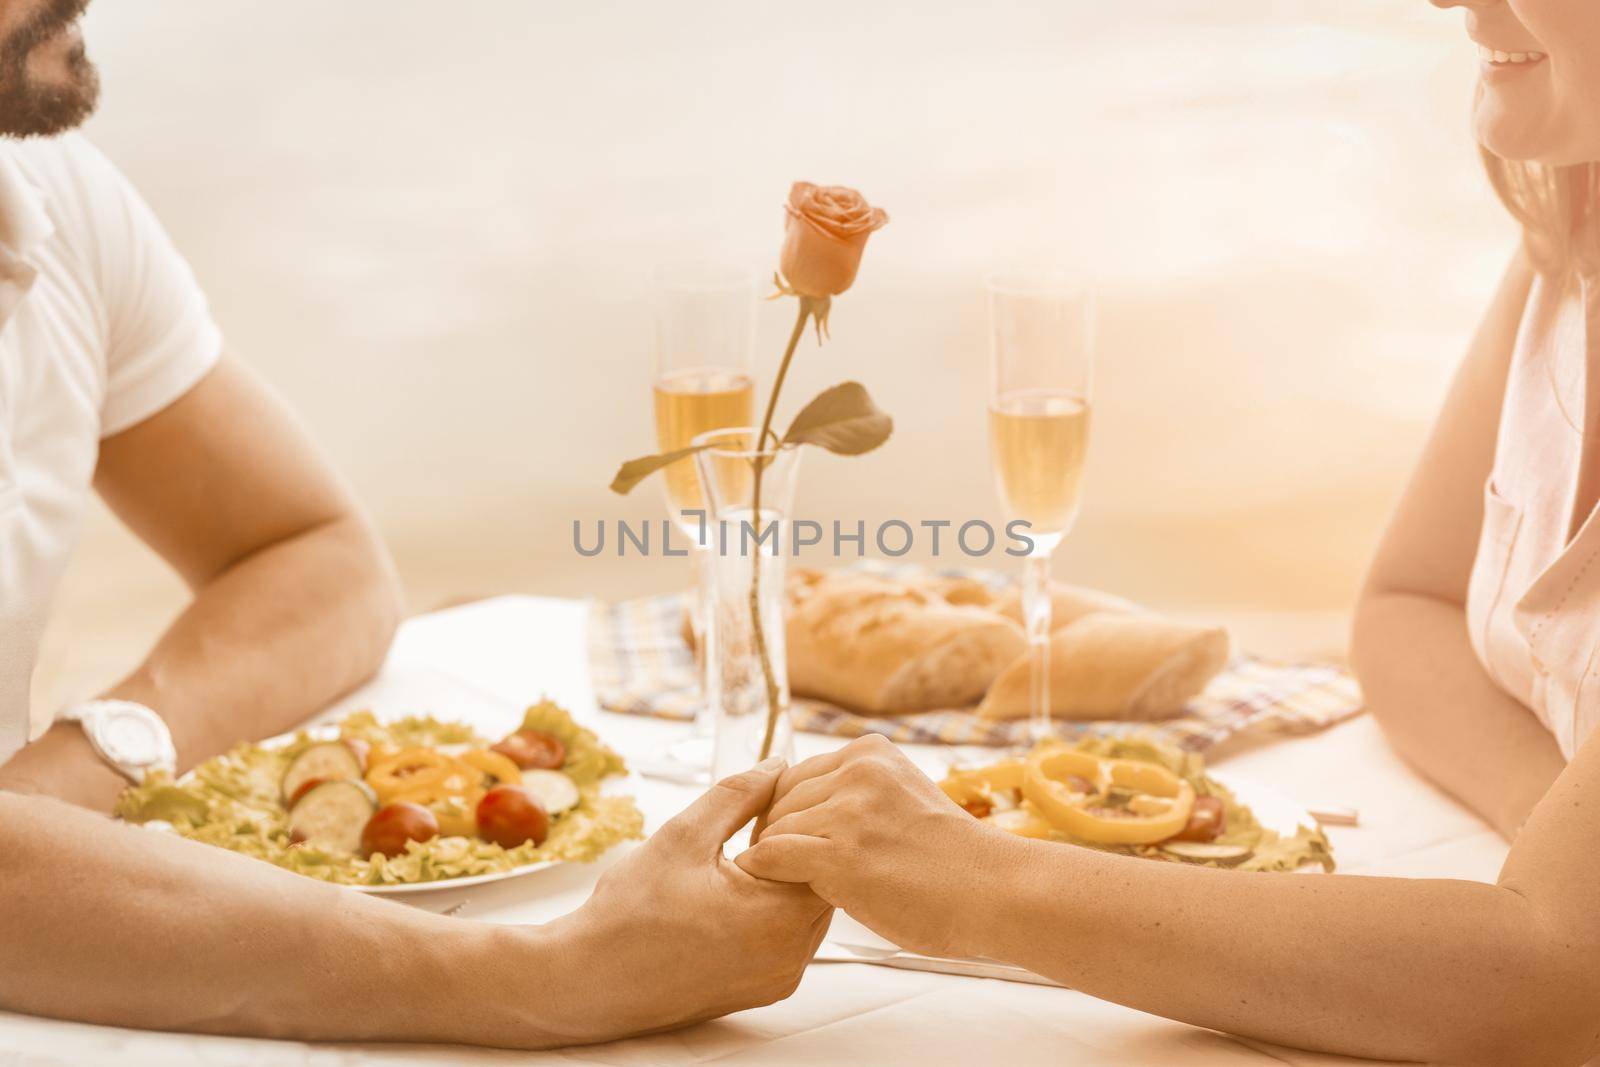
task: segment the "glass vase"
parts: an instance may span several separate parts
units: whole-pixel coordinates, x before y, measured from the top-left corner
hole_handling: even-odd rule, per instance
[[[695,455],[707,516],[704,549],[711,580],[706,625],[706,700],[714,723],[712,781],[749,768],[761,759],[770,724],[773,738],[767,754],[793,760],[793,730],[790,718],[785,635],[785,582],[787,557],[791,551],[792,510],[799,458],[798,446],[753,449],[758,430],[747,427],[712,431],[695,438],[695,444],[708,446]]]

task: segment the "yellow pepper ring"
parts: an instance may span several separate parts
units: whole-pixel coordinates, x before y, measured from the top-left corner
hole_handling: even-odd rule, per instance
[[[1021,789],[1025,765],[1023,760],[1015,759],[1006,761],[984,768],[952,773],[940,782],[941,788],[958,805],[965,805],[973,801],[986,800],[997,790]]]
[[[522,778],[520,769],[512,760],[503,754],[485,749],[477,749],[465,752],[458,758],[461,763],[492,779],[490,786],[521,783]]]
[[[1104,844],[1148,844],[1163,840],[1181,831],[1187,823],[1196,797],[1191,784],[1159,765],[1139,761],[1103,759],[1073,750],[1048,747],[1029,756],[1023,775],[1022,791],[1027,800],[1058,829],[1086,841]],[[1073,790],[1064,780],[1074,775],[1087,779],[1101,791],[1112,785],[1146,794],[1153,800],[1139,803],[1140,814],[1130,806],[1128,814],[1109,817],[1096,814],[1086,806],[1093,798]]]
[[[432,749],[418,747],[405,750],[376,762],[370,766],[365,776],[366,782],[384,803],[390,802],[398,794],[417,787],[438,782],[457,769],[455,761]]]

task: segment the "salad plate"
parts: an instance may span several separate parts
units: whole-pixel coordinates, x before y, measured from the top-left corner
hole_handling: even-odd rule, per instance
[[[973,816],[1012,833],[1152,860],[1263,872],[1335,869],[1331,846],[1312,815],[1301,806],[1266,785],[1208,771],[1202,757],[1155,736],[1134,734],[1039,742],[1028,754],[985,765],[953,768],[939,784],[948,796]]]
[[[373,894],[392,895],[465,887],[522,876],[563,863],[592,861],[620,841],[642,837],[643,817],[632,797],[619,787],[629,779],[621,756],[548,699],[527,709],[518,728],[494,741],[467,723],[420,715],[379,718],[368,710],[258,742],[245,742],[174,779],[159,773],[123,794],[115,813],[129,822],[234,851],[310,877]]]

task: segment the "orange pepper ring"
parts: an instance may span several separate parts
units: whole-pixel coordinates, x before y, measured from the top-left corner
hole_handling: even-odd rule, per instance
[[[1158,764],[1129,760],[1105,759],[1069,749],[1054,747],[1038,750],[1029,756],[1023,773],[1022,794],[1055,827],[1082,840],[1105,844],[1150,844],[1173,836],[1186,826],[1196,797],[1193,787],[1185,780]],[[1071,789],[1064,780],[1073,774],[1090,780],[1100,792],[1113,785],[1170,800],[1164,811],[1108,819],[1090,812],[1084,805],[1085,798]]]
[[[503,754],[486,749],[474,749],[464,753],[457,759],[463,764],[495,779],[494,785],[519,784],[522,779],[521,770],[512,760]]]
[[[939,783],[944,792],[958,805],[963,806],[972,801],[989,799],[996,790],[1022,789],[1025,762],[1020,759],[1013,759],[982,768],[951,773]]]
[[[433,749],[418,747],[402,751],[377,762],[367,770],[365,779],[385,804],[399,793],[438,782],[457,769],[456,762]]]

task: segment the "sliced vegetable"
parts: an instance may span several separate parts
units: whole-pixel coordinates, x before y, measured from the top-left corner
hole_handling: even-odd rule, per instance
[[[328,780],[362,778],[362,768],[354,752],[341,741],[328,741],[309,745],[289,762],[280,781],[280,791],[287,805],[292,804],[294,797],[304,783],[313,778]]]
[[[1251,855],[1252,850],[1246,846],[1178,840],[1163,843],[1160,847],[1162,851],[1186,860],[1228,864],[1240,862]]]
[[[561,771],[536,769],[523,773],[521,786],[535,796],[551,817],[577,806],[581,797],[575,783]]]
[[[1021,789],[1026,761],[1019,759],[1010,759],[985,768],[953,772],[940,782],[941,788],[959,806],[980,817],[987,815],[994,806],[994,793],[1002,791]]]
[[[289,812],[290,838],[319,849],[339,854],[355,854],[361,844],[364,827],[378,806],[370,789],[361,782],[348,779],[338,779],[319,783],[306,790]]]
[[[400,802],[387,805],[373,813],[360,832],[359,839],[361,854],[369,857],[377,852],[389,857],[404,854],[407,841],[425,842],[439,836],[439,826],[436,818],[429,809],[413,803]]]
[[[502,753],[486,749],[474,749],[465,752],[457,758],[459,762],[481,773],[483,779],[479,784],[482,789],[486,790],[498,785],[519,783],[523,777],[518,765]]]
[[[374,762],[367,770],[364,780],[375,790],[381,802],[388,803],[401,793],[414,788],[438,782],[459,769],[454,760],[432,748],[414,747]]]
[[[1032,838],[1048,839],[1052,836],[1053,826],[1028,805],[1005,810],[996,812],[986,817],[984,821],[1016,835]]]
[[[340,741],[350,749],[363,773],[369,764],[373,746],[366,740],[355,737],[341,737]]]
[[[1223,833],[1226,821],[1225,804],[1219,796],[1197,796],[1188,823],[1175,837],[1175,841],[1200,843],[1213,841]]]
[[[505,755],[522,770],[537,769],[559,769],[565,764],[567,755],[564,743],[553,734],[538,729],[522,729],[506,737],[492,747],[492,751]]]
[[[1086,841],[1105,844],[1151,844],[1172,837],[1187,825],[1196,795],[1193,785],[1164,767],[1151,763],[1098,757],[1063,746],[1039,748],[1027,758],[1022,785],[1023,795],[1055,828]],[[1107,803],[1113,788],[1132,794],[1121,808]],[[1075,778],[1092,783],[1095,792],[1082,793]]]
[[[285,805],[287,809],[292,809],[297,802],[307,793],[318,785],[329,781],[340,780],[320,777],[313,777],[307,779],[300,784],[288,798]]]

